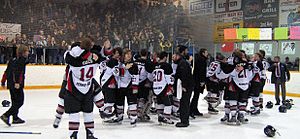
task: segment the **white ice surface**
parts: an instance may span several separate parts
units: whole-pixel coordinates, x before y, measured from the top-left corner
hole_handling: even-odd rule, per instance
[[[258,116],[254,117],[248,116],[250,122],[247,124],[239,126],[232,126],[224,125],[219,122],[224,113],[222,104],[218,108],[222,111],[217,115],[213,115],[209,118],[198,118],[190,121],[190,127],[182,129],[177,128],[173,126],[160,126],[158,125],[156,116],[151,116],[153,123],[138,123],[137,127],[133,128],[129,126],[129,120],[125,119],[122,125],[111,125],[103,124],[98,114],[98,110],[94,109],[95,125],[95,136],[101,139],[202,139],[212,139],[216,138],[225,139],[256,139],[267,138],[262,131],[264,127],[269,124],[275,127],[280,132],[281,136],[276,135],[275,138],[290,139],[300,139],[300,110],[299,106],[300,102],[300,98],[293,98],[295,104],[293,108],[286,113],[278,113],[278,106],[276,106],[272,109],[266,109]],[[25,104],[20,110],[20,117],[26,120],[26,124],[17,126],[8,127],[0,120],[0,131],[20,131],[41,132],[41,135],[0,134],[0,139],[68,139],[68,117],[65,113],[61,124],[58,129],[54,129],[52,125],[58,100],[57,93],[58,95],[58,90],[25,90]],[[199,101],[199,105],[201,112],[207,113],[207,105],[201,98]],[[7,99],[9,100],[9,95],[8,91],[0,91],[0,101]],[[81,124],[79,135],[79,139],[85,139],[85,133],[83,124]],[[270,100],[274,101],[274,96],[265,95],[265,103]],[[3,114],[7,109],[0,106],[0,114]]]

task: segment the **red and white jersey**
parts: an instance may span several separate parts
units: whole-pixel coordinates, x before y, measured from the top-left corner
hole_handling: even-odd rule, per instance
[[[145,59],[140,59],[142,58],[135,60],[135,62],[134,62],[138,67],[139,79],[139,83],[141,83],[147,80],[148,78],[150,81],[149,77],[151,74],[151,70],[150,68],[152,63],[149,61]]]
[[[246,69],[243,70],[239,72],[235,71],[237,70],[232,70],[234,71],[230,73],[230,77],[240,89],[244,90],[244,91],[248,89],[250,84],[251,79],[252,81],[253,74],[252,70]]]
[[[270,66],[270,64],[265,60],[267,59],[263,59],[262,62],[263,66],[263,70],[261,72],[261,79],[266,79],[267,78],[266,73],[266,72]]]
[[[80,47],[75,47],[67,53],[71,54],[69,55],[75,58],[81,56],[82,56],[82,60],[78,60],[78,62],[80,66],[72,66],[70,63],[69,68],[69,70],[67,78],[68,83],[67,88],[68,91],[72,92],[72,86],[74,86],[80,93],[85,94],[91,89],[92,84],[92,80],[99,66],[99,62],[93,60],[93,54],[89,52],[85,53],[87,54],[81,55],[85,52],[82,48],[78,49]]]
[[[206,76],[207,78],[208,76],[209,80],[216,82],[217,82],[220,80],[217,78],[217,74],[221,72],[221,67],[220,62],[216,61],[212,62],[208,68]]]
[[[109,58],[111,59],[107,61],[106,64],[105,70],[101,78],[100,82],[102,87],[115,88],[119,87],[118,86],[119,77],[120,71],[119,69],[120,63],[118,60],[111,58]]]
[[[85,65],[81,67],[76,67],[70,66],[69,71],[71,77],[72,75],[72,81],[74,85],[82,94],[86,94],[90,89],[92,84],[92,80],[95,74],[97,69],[99,66],[99,64],[94,63],[96,64],[91,64]]]
[[[160,63],[156,65],[152,73],[153,81],[153,90],[156,95],[158,95],[164,90],[167,85],[173,85],[174,83],[174,78],[172,76],[173,71],[171,65],[167,63]]]
[[[263,63],[258,63],[258,61],[256,61],[252,63],[253,69],[252,70],[253,74],[252,77],[252,81],[257,82],[261,82],[261,79],[260,81],[261,77],[262,69],[264,68],[260,67],[262,68],[258,67]]]
[[[120,88],[128,88],[130,84],[135,85],[137,86],[139,83],[138,66],[134,64],[131,68],[127,69],[125,68],[126,66],[126,64],[122,63],[119,68],[120,73],[119,78],[120,76],[119,80],[120,79],[118,83],[119,83],[118,86]]]

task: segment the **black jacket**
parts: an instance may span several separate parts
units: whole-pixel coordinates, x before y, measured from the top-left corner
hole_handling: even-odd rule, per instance
[[[199,55],[199,54],[195,56],[194,70],[193,75],[193,76],[195,83],[205,82],[206,78],[207,66],[207,58],[202,55]]]
[[[279,77],[281,82],[285,82],[289,80],[290,80],[290,73],[287,67],[284,63],[280,63],[280,70],[281,76]],[[276,75],[276,67],[274,64],[270,66],[268,70],[268,71],[272,72],[271,77],[271,83],[275,83],[277,78]]]
[[[7,88],[9,89],[13,89],[16,83],[19,83],[20,85],[20,89],[24,88],[25,81],[24,83],[25,77],[26,59],[25,57],[18,57],[20,58],[15,58],[9,61],[7,68],[3,76],[5,78],[5,79],[3,79],[2,80],[2,85],[6,78],[7,80]]]
[[[180,79],[182,82],[182,87],[188,89],[188,90],[192,90],[194,86],[194,81],[191,79],[193,78],[192,74],[192,70],[190,64],[184,59],[182,58],[180,59],[175,63],[178,64],[176,71],[175,78],[176,79]]]

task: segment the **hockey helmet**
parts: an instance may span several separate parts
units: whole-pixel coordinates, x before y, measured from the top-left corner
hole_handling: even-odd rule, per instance
[[[2,102],[2,106],[5,107],[9,107],[10,106],[10,102],[7,100],[3,100]]]
[[[268,101],[266,105],[266,108],[270,109],[273,108],[273,103],[270,101]]]
[[[276,132],[276,130],[273,126],[269,125],[267,125],[264,129],[265,136],[266,135],[269,137],[274,137]]]
[[[287,108],[288,110],[292,108],[292,105],[289,100],[285,100],[287,101],[283,101],[285,102],[283,103]]]
[[[286,105],[281,105],[279,108],[279,112],[284,113],[288,112],[287,111],[287,109]]]

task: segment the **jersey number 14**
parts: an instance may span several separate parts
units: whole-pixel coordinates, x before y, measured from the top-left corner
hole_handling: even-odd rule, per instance
[[[89,68],[86,73],[85,68],[83,68],[80,70],[81,74],[80,80],[83,81],[86,79],[91,79],[93,77],[94,73],[93,67],[89,67]]]

